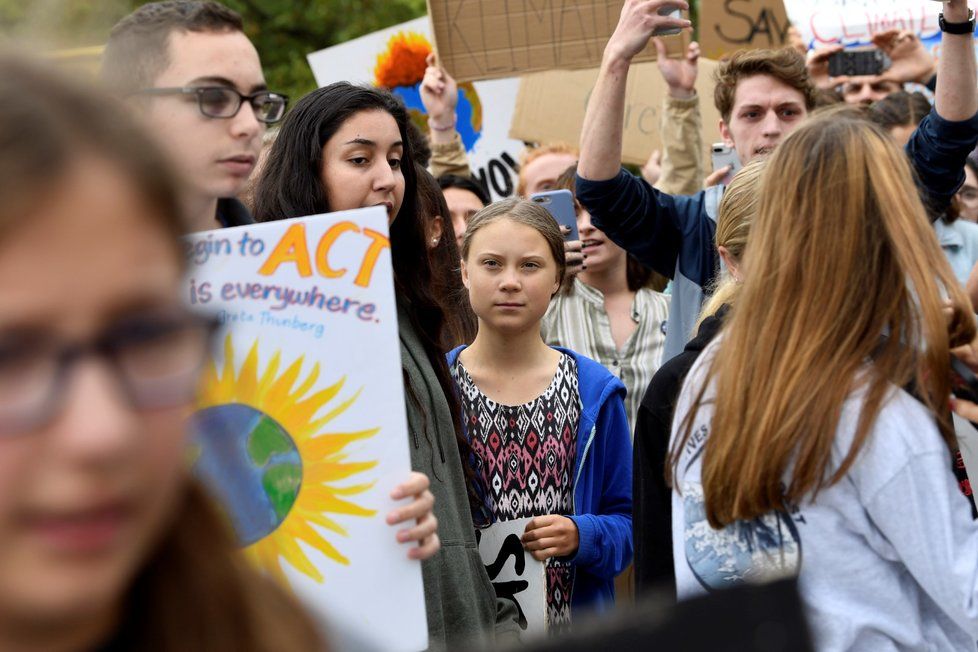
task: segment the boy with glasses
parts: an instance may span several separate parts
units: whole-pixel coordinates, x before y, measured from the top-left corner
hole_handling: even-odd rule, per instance
[[[112,30],[103,57],[102,78],[133,104],[149,129],[169,155],[177,171],[184,176],[184,205],[193,232],[254,222],[245,207],[235,198],[245,187],[257,161],[266,127],[279,121],[284,114],[287,97],[267,90],[257,51],[244,33],[240,15],[216,2],[169,1],[146,4],[121,20]]]

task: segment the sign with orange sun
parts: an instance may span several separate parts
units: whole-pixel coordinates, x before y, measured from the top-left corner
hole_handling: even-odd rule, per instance
[[[186,283],[186,299],[192,308],[216,317],[222,324],[220,344],[204,371],[196,412],[190,417],[194,436],[190,453],[195,472],[223,508],[248,560],[294,591],[315,612],[352,628],[356,635],[384,650],[419,650],[428,646],[420,563],[411,561],[383,517],[397,505],[388,496],[411,473],[386,210],[372,208],[195,234],[187,238],[185,252],[190,268]]]

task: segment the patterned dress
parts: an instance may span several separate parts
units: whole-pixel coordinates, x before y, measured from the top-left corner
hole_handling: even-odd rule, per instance
[[[580,403],[576,362],[565,353],[561,358],[552,382],[542,395],[527,403],[516,406],[502,405],[488,398],[475,384],[459,359],[450,369],[461,397],[467,434],[475,456],[475,472],[480,475],[487,490],[494,520],[503,521],[552,514],[573,515],[573,482],[575,469],[577,433],[580,417]],[[546,563],[548,620],[551,633],[564,629],[570,624],[570,603],[574,578],[572,564],[552,557]]]

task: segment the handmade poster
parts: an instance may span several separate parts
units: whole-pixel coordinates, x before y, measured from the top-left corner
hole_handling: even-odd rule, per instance
[[[384,517],[397,505],[388,496],[411,472],[386,210],[371,208],[193,234],[186,239],[186,255],[190,268],[184,291],[190,308],[215,317],[222,323],[217,349],[205,368],[195,414],[190,418],[194,434],[191,452],[194,469],[224,508],[248,560],[295,592],[312,610],[383,650],[415,651],[427,648],[427,630],[420,564],[407,558],[407,547],[398,544]]]
[[[619,21],[625,0],[427,0],[438,52],[446,68],[457,80],[468,81],[497,78],[556,69],[585,69],[599,66],[607,43]],[[689,31],[663,37],[670,57],[682,57],[689,42]],[[658,54],[652,43],[633,59],[637,62],[655,60]]]
[[[941,41],[938,19],[942,4],[933,0],[817,0],[784,0],[786,10],[791,21],[800,31],[805,42],[811,49],[839,43],[848,46],[869,45],[874,34],[894,29],[913,31],[930,49],[935,49]],[[974,8],[978,7],[976,0],[970,0],[969,4]]]
[[[788,31],[791,25],[788,19],[783,0],[701,0],[699,7],[699,41],[703,56],[714,59],[741,49],[753,49],[764,48],[777,49],[786,45],[788,41]]]
[[[419,88],[426,68],[425,60],[433,49],[429,20],[424,17],[307,55],[317,83],[321,87],[339,81],[368,84],[389,89],[404,100],[412,118],[424,134],[428,129]],[[468,154],[473,174],[487,186],[495,199],[506,198],[515,192],[519,157],[524,144],[508,136],[519,84],[518,79],[511,78],[482,82],[460,84],[457,127]]]
[[[544,563],[536,560],[522,547],[521,538],[531,518],[500,522],[478,531],[479,552],[497,596],[515,602],[524,634],[523,638],[544,635],[547,630],[546,580]]]
[[[580,139],[580,133],[589,99],[599,73],[597,69],[574,71],[554,71],[529,75],[522,77],[516,110],[510,132],[512,137],[532,141],[577,143]],[[644,165],[653,150],[661,149],[660,122],[663,105],[668,89],[655,63],[641,63],[632,65],[627,84],[624,116],[622,160],[629,164]],[[707,170],[710,166],[709,149],[711,144],[720,140],[719,125],[720,116],[713,103],[714,73],[717,63],[701,57],[696,88],[699,96],[702,121],[703,159]]]

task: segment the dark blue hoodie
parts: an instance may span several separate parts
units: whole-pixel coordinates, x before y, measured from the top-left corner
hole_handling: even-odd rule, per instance
[[[576,468],[574,479],[574,514],[571,518],[579,530],[579,546],[577,554],[570,559],[575,568],[572,611],[576,616],[582,610],[604,610],[614,605],[614,578],[624,570],[631,561],[633,553],[631,522],[632,498],[632,451],[629,427],[624,406],[625,386],[610,372],[597,362],[567,349],[552,347],[571,356],[577,365],[581,406],[581,416],[577,435]],[[448,363],[451,368],[465,346],[461,346],[447,353]]]

